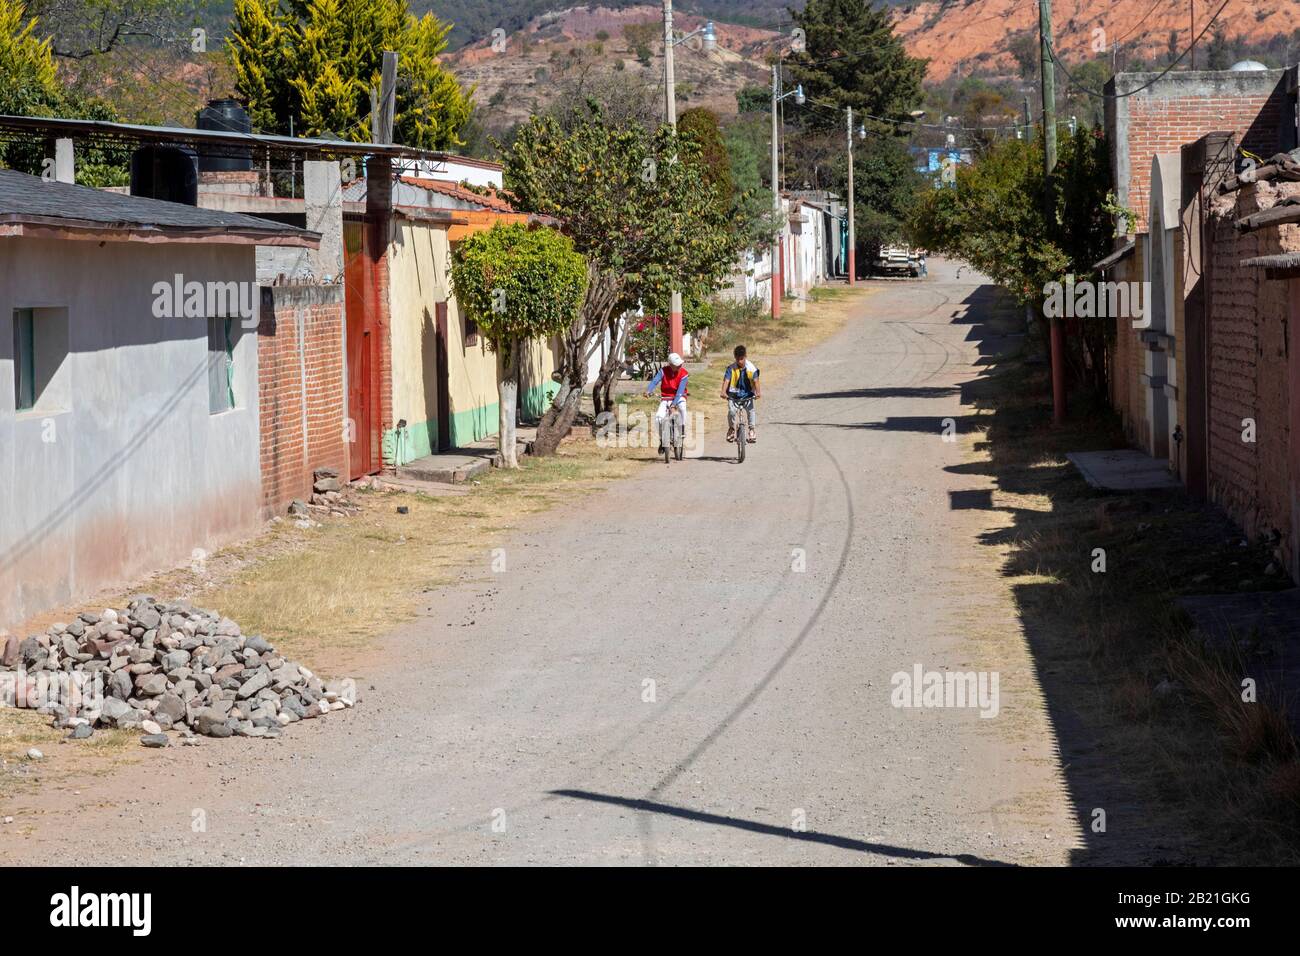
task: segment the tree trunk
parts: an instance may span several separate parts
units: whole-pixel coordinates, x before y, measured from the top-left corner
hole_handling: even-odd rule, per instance
[[[578,414],[585,385],[588,362],[610,315],[617,306],[622,293],[622,280],[614,274],[600,272],[596,265],[589,265],[587,293],[580,313],[565,336],[562,364],[556,373],[562,384],[552,403],[542,417],[533,446],[533,455],[538,456],[553,454],[569,431]]]
[[[518,376],[520,364],[520,350],[518,342],[512,341],[508,347],[508,355],[503,357],[503,370],[499,385],[499,450],[502,468],[518,468],[516,430],[518,391]]]

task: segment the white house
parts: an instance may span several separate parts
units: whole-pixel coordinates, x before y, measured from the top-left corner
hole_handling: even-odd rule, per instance
[[[315,245],[317,234],[268,220],[107,192],[0,169],[0,519],[0,626],[13,626],[34,613],[83,598],[156,569],[190,561],[258,527],[260,503],[256,245]]]

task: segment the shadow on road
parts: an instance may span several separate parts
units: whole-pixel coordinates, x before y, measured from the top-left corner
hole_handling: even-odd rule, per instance
[[[950,859],[969,866],[1006,867],[1015,865],[1001,861],[991,860],[968,854],[949,854],[870,842],[842,836],[811,831],[798,831],[791,828],[730,816],[709,813],[643,799],[630,798],[573,789],[550,790],[550,795],[619,806],[645,813],[664,815],[709,825],[729,827],[792,840],[822,844],[853,851],[903,859],[926,861]]]

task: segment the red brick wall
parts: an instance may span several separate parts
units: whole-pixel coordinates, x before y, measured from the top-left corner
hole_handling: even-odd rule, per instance
[[[263,510],[266,516],[278,514],[295,498],[307,498],[311,493],[313,470],[326,467],[336,468],[345,480],[348,473],[347,447],[344,438],[346,399],[343,376],[344,357],[343,298],[341,286],[263,286],[258,343]]]
[[[1238,235],[1232,221],[1275,203],[1280,192],[1267,184],[1243,189],[1210,209],[1213,243],[1208,252],[1214,257],[1210,288],[1209,360],[1209,478],[1211,498],[1226,509],[1250,537],[1276,529],[1289,544],[1293,533],[1289,489],[1289,379],[1287,337],[1288,283],[1266,278],[1262,268],[1240,266],[1242,259],[1300,250],[1300,227],[1287,226]],[[1243,419],[1255,419],[1256,442],[1243,441]],[[1282,192],[1300,192],[1300,186],[1286,185]]]
[[[1288,115],[1285,81],[1274,71],[1257,73],[1173,73],[1146,89],[1121,99],[1108,108],[1108,130],[1113,150],[1124,152],[1128,162],[1126,206],[1137,214],[1136,232],[1146,232],[1152,158],[1155,154],[1172,152],[1210,132],[1231,131],[1244,148],[1268,158],[1283,148],[1289,148],[1287,125],[1294,131],[1295,117]],[[1125,74],[1119,89],[1141,85],[1143,75]]]

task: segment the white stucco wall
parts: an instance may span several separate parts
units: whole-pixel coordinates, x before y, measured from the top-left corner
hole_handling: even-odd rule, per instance
[[[235,328],[233,376],[236,408],[217,415],[209,415],[206,318],[155,318],[153,284],[181,273],[187,281],[254,281],[253,246],[0,238],[0,531],[0,626],[11,627],[34,613],[86,598],[101,588],[123,585],[150,571],[189,562],[197,549],[212,551],[259,526],[260,484],[256,330]],[[68,350],[60,368],[59,406],[15,413],[13,310],[27,307],[67,309]]]

